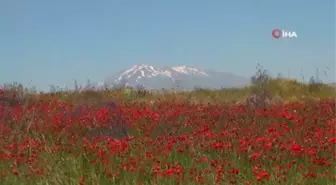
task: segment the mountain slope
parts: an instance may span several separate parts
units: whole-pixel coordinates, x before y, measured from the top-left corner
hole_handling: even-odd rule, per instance
[[[205,88],[211,88],[216,89],[224,87],[240,87],[249,84],[249,79],[242,77],[229,73],[219,72],[188,67],[186,66],[179,66],[160,68],[145,64],[141,64],[139,65],[135,65],[128,69],[114,75],[108,78],[102,82],[100,82],[99,86],[105,86],[109,87],[116,86],[120,86],[124,85],[134,87],[141,85],[148,89],[163,89],[161,88],[170,89],[172,88],[177,89],[183,89],[188,90],[192,89],[196,87]]]

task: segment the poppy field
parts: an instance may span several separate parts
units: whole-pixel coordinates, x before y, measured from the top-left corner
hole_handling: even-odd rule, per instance
[[[136,184],[303,184],[335,184],[335,154],[336,138],[335,99],[304,102],[283,103],[262,108],[249,109],[245,104],[233,104],[227,105],[222,103],[200,104],[181,101],[157,101],[153,103],[141,102],[118,101],[115,107],[85,105],[79,106],[55,98],[50,100],[37,99],[26,104],[0,105],[0,184],[67,184],[71,185]],[[113,135],[90,135],[92,128],[99,127],[115,130],[124,125],[128,134],[118,138]]]

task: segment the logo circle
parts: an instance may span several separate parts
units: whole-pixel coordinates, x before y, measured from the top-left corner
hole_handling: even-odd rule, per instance
[[[276,39],[277,39],[281,38],[282,31],[279,29],[274,29],[272,32],[272,36]]]

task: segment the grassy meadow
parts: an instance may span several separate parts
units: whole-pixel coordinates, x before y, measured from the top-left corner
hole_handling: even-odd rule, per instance
[[[175,92],[169,91],[151,92],[140,89],[123,89],[99,91],[63,91],[40,94],[19,91],[15,88],[4,91],[0,95],[0,185],[107,185],[116,184],[120,185],[143,184],[159,185],[170,184],[265,184],[269,185],[316,184],[335,185],[335,158],[336,133],[335,104],[336,92],[334,87],[322,84],[305,84],[289,79],[273,79],[262,85],[254,85],[243,88],[215,90],[198,89],[188,92]],[[245,100],[252,94],[257,92],[261,88],[266,89],[270,95],[266,107],[257,107],[249,108]],[[111,132],[119,132],[120,127],[127,129],[127,136],[117,139]],[[90,135],[98,127],[107,129],[110,133]],[[117,107],[112,109],[103,103],[113,101]]]

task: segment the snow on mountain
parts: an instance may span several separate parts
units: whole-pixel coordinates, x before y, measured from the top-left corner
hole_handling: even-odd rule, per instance
[[[162,76],[170,78],[171,80],[175,80],[172,78],[171,71],[167,70],[163,70],[149,65],[143,64],[140,65],[135,65],[130,68],[131,69],[126,70],[122,73],[120,75],[117,79],[116,82],[119,82],[126,79],[136,78],[136,81],[143,78],[149,78],[157,76]]]
[[[192,89],[196,87],[209,88],[234,87],[242,86],[247,84],[249,80],[243,77],[240,77],[230,73],[226,73],[209,71],[199,69],[186,66],[187,65],[161,68],[155,67],[151,65],[145,64],[138,64],[140,65],[135,65],[130,68],[119,73],[107,79],[103,82],[100,82],[98,86],[116,86],[125,85],[133,87],[140,85],[150,89],[158,89],[167,88],[169,89],[178,87],[185,89]]]
[[[177,66],[170,68],[173,70],[180,73],[189,74],[196,74],[200,75],[209,76],[209,74],[205,73],[205,72],[195,68],[190,68],[185,66],[185,65],[183,66]]]

